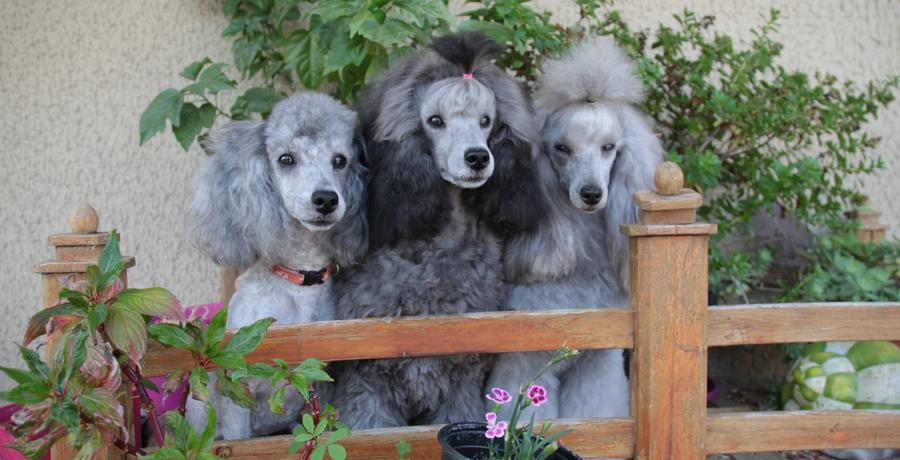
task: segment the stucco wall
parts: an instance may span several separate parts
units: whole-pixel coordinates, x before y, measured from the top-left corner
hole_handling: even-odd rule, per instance
[[[0,23],[0,184],[0,286],[5,292],[0,298],[0,365],[16,364],[14,341],[19,341],[27,317],[39,307],[39,277],[31,273],[32,265],[50,256],[45,236],[67,230],[66,217],[75,204],[87,200],[99,210],[102,229],[118,228],[123,235],[123,251],[137,257],[137,265],[129,274],[134,286],[165,285],[187,304],[217,299],[217,273],[214,266],[181,241],[181,217],[192,173],[204,157],[196,148],[184,154],[167,132],[138,148],[137,119],[151,98],[164,87],[180,85],[178,71],[191,60],[207,55],[214,60],[230,61],[229,45],[218,36],[226,24],[219,0],[97,2],[84,0],[5,1]],[[900,10],[896,0],[694,1],[630,0],[619,5],[628,21],[647,28],[686,7],[719,17],[719,27],[743,39],[773,4],[783,10],[781,37],[785,44],[784,63],[800,70],[824,69],[844,78],[867,80],[900,72]],[[888,170],[864,184],[896,237],[900,212],[900,164],[898,160],[900,104],[895,104],[872,129],[886,138],[880,149],[888,161]],[[576,17],[569,1],[543,0],[534,3],[553,10],[562,20]]]

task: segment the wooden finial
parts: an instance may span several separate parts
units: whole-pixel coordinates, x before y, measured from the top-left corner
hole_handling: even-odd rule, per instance
[[[666,161],[658,166],[655,173],[654,180],[656,191],[659,195],[672,196],[681,192],[684,182],[683,172],[678,165],[670,161]]]
[[[99,218],[95,209],[86,203],[83,203],[70,214],[69,219],[70,228],[73,233],[96,233],[99,226]]]

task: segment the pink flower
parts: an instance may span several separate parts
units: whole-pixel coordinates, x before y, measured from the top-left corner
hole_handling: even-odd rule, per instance
[[[502,405],[507,403],[511,401],[512,399],[510,394],[504,390],[497,387],[491,389],[491,393],[485,396],[489,400]]]
[[[547,402],[547,394],[546,390],[543,386],[537,385],[532,385],[527,392],[527,396],[531,401],[533,406],[539,406]]]
[[[497,414],[493,412],[487,412],[486,415],[486,419],[488,423],[487,431],[485,432],[485,436],[490,439],[497,438],[503,438],[505,435],[505,431],[507,427],[507,422],[503,421],[497,421]]]

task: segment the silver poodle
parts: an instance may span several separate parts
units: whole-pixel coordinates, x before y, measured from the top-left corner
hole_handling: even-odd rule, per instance
[[[611,39],[594,38],[579,44],[566,56],[546,63],[535,100],[544,146],[539,166],[541,181],[551,202],[551,215],[536,230],[511,239],[505,253],[505,274],[514,285],[506,308],[517,310],[623,307],[628,305],[628,241],[620,232],[620,224],[637,221],[638,211],[632,200],[633,192],[651,189],[656,166],[662,161],[663,152],[649,122],[635,106],[642,100],[642,84],[634,72],[633,65]],[[574,360],[562,363],[545,374],[539,383],[546,386],[552,398],[535,413],[540,418],[570,418],[627,416],[629,412],[629,390],[624,368],[622,349],[588,351]],[[493,386],[515,391],[548,361],[552,353],[511,353],[500,356],[487,384],[488,392]]]
[[[419,315],[445,315],[498,310],[508,297],[502,276],[501,239],[529,229],[547,214],[547,201],[536,187],[535,164],[539,137],[530,103],[521,86],[489,61],[500,47],[478,33],[444,36],[433,41],[432,50],[415,55],[391,69],[362,96],[361,114],[369,145],[371,168],[368,208],[372,251],[361,266],[347,274],[346,283],[338,287],[337,318],[384,318]],[[491,358],[482,354],[347,362],[338,366],[333,404],[341,413],[341,418],[353,429],[482,420],[482,389]]]
[[[227,329],[236,329],[271,316],[281,325],[334,319],[334,292],[330,276],[338,266],[351,266],[365,254],[368,243],[368,225],[365,213],[365,171],[361,141],[355,136],[358,115],[325,94],[307,92],[296,94],[277,104],[267,122],[237,121],[229,123],[215,133],[211,145],[214,153],[197,173],[195,195],[186,217],[187,237],[218,264],[248,269],[240,278],[240,286],[229,304]],[[296,420],[304,401],[295,391],[287,398],[287,416],[277,416],[269,411],[266,401],[272,389],[268,381],[257,381],[252,385],[258,406],[252,410],[242,408],[213,391],[210,396],[219,414],[217,432],[226,439],[241,439],[285,430]],[[205,426],[203,402],[189,400],[188,417],[194,427]],[[210,387],[214,388],[215,378],[211,374]]]

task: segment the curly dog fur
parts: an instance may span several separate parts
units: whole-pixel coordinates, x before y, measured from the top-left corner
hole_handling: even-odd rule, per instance
[[[537,182],[535,164],[539,137],[528,98],[518,83],[488,61],[499,47],[478,33],[435,38],[431,51],[415,55],[391,69],[363,95],[360,113],[370,146],[371,174],[368,204],[373,251],[359,268],[350,272],[338,291],[337,314],[339,318],[393,317],[417,315],[442,315],[498,310],[508,295],[502,278],[501,238],[528,230],[547,214],[547,200],[533,185]],[[362,361],[342,364],[337,372],[334,405],[342,410],[342,419],[353,429],[452,422],[481,418],[481,392],[490,357],[478,355]]]
[[[231,122],[216,132],[211,143],[214,153],[198,171],[194,197],[186,217],[187,237],[218,264],[248,269],[240,278],[240,287],[230,301],[227,324],[228,329],[240,328],[266,317],[275,318],[279,324],[292,324],[334,319],[334,298],[331,281],[311,286],[298,286],[275,275],[271,270],[276,264],[295,270],[318,270],[332,263],[351,265],[363,257],[368,245],[368,225],[365,213],[365,168],[362,162],[362,146],[356,135],[357,115],[329,96],[308,92],[294,95],[278,104],[266,122],[246,121]],[[270,412],[265,402],[272,389],[267,381],[253,383],[258,407],[246,410],[214,392],[210,396],[219,413],[218,433],[230,440],[282,431],[297,417],[304,403],[295,390],[287,399],[287,416],[278,416]],[[191,400],[188,409],[188,417],[194,426],[205,426],[203,403]],[[330,203],[316,199],[324,193]],[[215,376],[211,375],[210,384],[214,385]]]
[[[656,166],[662,161],[662,149],[649,123],[634,106],[642,98],[642,84],[634,73],[632,64],[610,39],[592,39],[578,45],[566,57],[546,63],[535,103],[542,130],[543,150],[540,163],[541,181],[551,202],[551,216],[536,229],[511,240],[506,248],[505,267],[508,278],[515,284],[506,307],[514,310],[588,308],[627,306],[628,247],[626,238],[620,234],[619,225],[636,221],[638,211],[632,201],[633,192],[650,189]],[[544,374],[540,382],[556,397],[540,408],[538,414],[542,418],[628,416],[628,387],[621,350],[596,350],[564,363]],[[502,354],[487,384],[513,390],[533,376],[551,358],[549,353]]]

